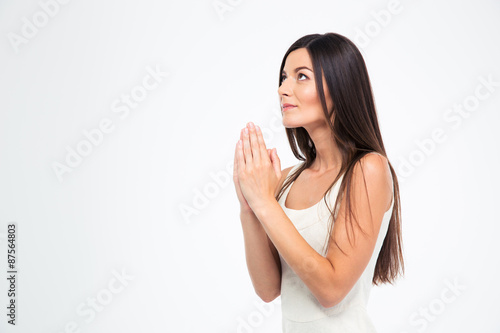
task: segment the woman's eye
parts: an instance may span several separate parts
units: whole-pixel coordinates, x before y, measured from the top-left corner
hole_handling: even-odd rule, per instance
[[[302,76],[306,78],[307,80],[308,78],[305,74],[301,73],[298,74],[298,77],[299,81],[301,76]],[[286,75],[282,75],[281,78],[281,82],[282,82],[286,79]]]

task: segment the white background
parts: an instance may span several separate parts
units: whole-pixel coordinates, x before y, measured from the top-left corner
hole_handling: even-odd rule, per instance
[[[299,163],[292,154],[280,118],[277,89],[279,66],[286,49],[297,39],[309,33],[337,32],[353,40],[361,49],[370,74],[383,138],[390,161],[400,177],[403,234],[406,274],[394,284],[373,288],[368,309],[379,332],[399,333],[432,332],[500,332],[498,281],[500,254],[498,198],[500,74],[499,1],[273,1],[81,1],[73,0],[54,8],[54,1],[0,1],[0,295],[2,332],[281,332],[280,298],[266,305],[256,296],[247,272],[238,204],[232,181],[233,152],[241,130],[250,120],[265,130],[267,148],[277,147],[283,168]],[[7,224],[17,223],[17,326],[7,325]],[[105,119],[114,129],[86,149],[89,153],[59,179],[53,164],[65,163],[69,151],[86,145],[84,131],[95,131]],[[120,96],[139,92],[149,69],[167,73],[127,115]],[[440,131],[442,140],[431,142],[434,131]],[[216,5],[226,5],[226,11],[216,11]],[[494,82],[488,89],[481,79]],[[123,283],[114,276],[124,274]],[[36,23],[34,31],[25,26]]]

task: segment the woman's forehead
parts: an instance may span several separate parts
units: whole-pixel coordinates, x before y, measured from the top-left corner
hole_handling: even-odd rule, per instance
[[[297,68],[301,67],[312,71],[312,63],[309,54],[305,48],[300,48],[289,53],[285,62],[284,71],[288,72],[297,70]]]

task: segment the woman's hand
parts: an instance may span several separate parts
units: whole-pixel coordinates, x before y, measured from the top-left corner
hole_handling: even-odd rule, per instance
[[[240,210],[246,212],[252,212],[252,210],[247,201],[243,195],[241,190],[239,178],[238,173],[238,150],[239,148],[237,144],[235,151],[234,159],[233,176],[233,181],[235,185],[235,189],[237,194],[237,197],[240,203]],[[240,140],[243,140],[243,129],[240,133]]]
[[[281,176],[281,169],[280,160],[275,149],[270,151],[266,149],[265,143],[260,129],[251,123],[247,123],[248,135],[243,129],[239,141],[236,148],[234,176],[233,177],[242,208],[249,208],[254,211],[270,200],[275,200],[275,192]]]
[[[237,197],[240,203],[240,210],[245,212],[249,212],[253,213],[253,212],[247,201],[243,195],[240,187],[237,169],[238,168],[237,159],[238,150],[238,146],[236,146],[234,158],[233,179],[233,181],[235,185],[235,189],[237,194]],[[267,149],[267,151],[270,161],[272,157],[272,154],[274,154],[274,149]],[[243,129],[240,134],[240,139],[243,140]]]

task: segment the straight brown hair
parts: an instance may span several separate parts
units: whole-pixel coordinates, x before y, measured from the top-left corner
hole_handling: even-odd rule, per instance
[[[302,37],[292,44],[283,57],[279,73],[279,87],[282,82],[282,74],[287,56],[296,49],[305,48],[312,60],[314,73],[323,73],[333,104],[332,110],[328,110],[321,75],[315,75],[315,83],[322,105],[325,117],[331,130],[332,137],[341,151],[342,159],[340,172],[325,193],[324,199],[331,214],[328,236],[325,241],[329,244],[332,239],[338,245],[332,236],[333,226],[341,199],[345,197],[350,225],[352,231],[351,187],[352,177],[355,164],[368,153],[375,152],[387,157],[379,127],[372,89],[365,62],[360,52],[353,42],[338,33],[312,34]],[[402,249],[400,191],[396,173],[390,161],[389,165],[393,180],[393,209],[387,233],[378,256],[372,281],[375,286],[381,283],[393,283],[400,273],[404,275],[404,263]],[[311,166],[316,156],[315,146],[308,133],[302,126],[298,128],[286,128],[287,137],[294,156],[304,162],[283,184],[275,199],[279,200],[285,190],[300,174],[305,169]],[[328,207],[327,194],[335,184],[342,174],[344,174],[335,204],[336,208],[334,212]]]

